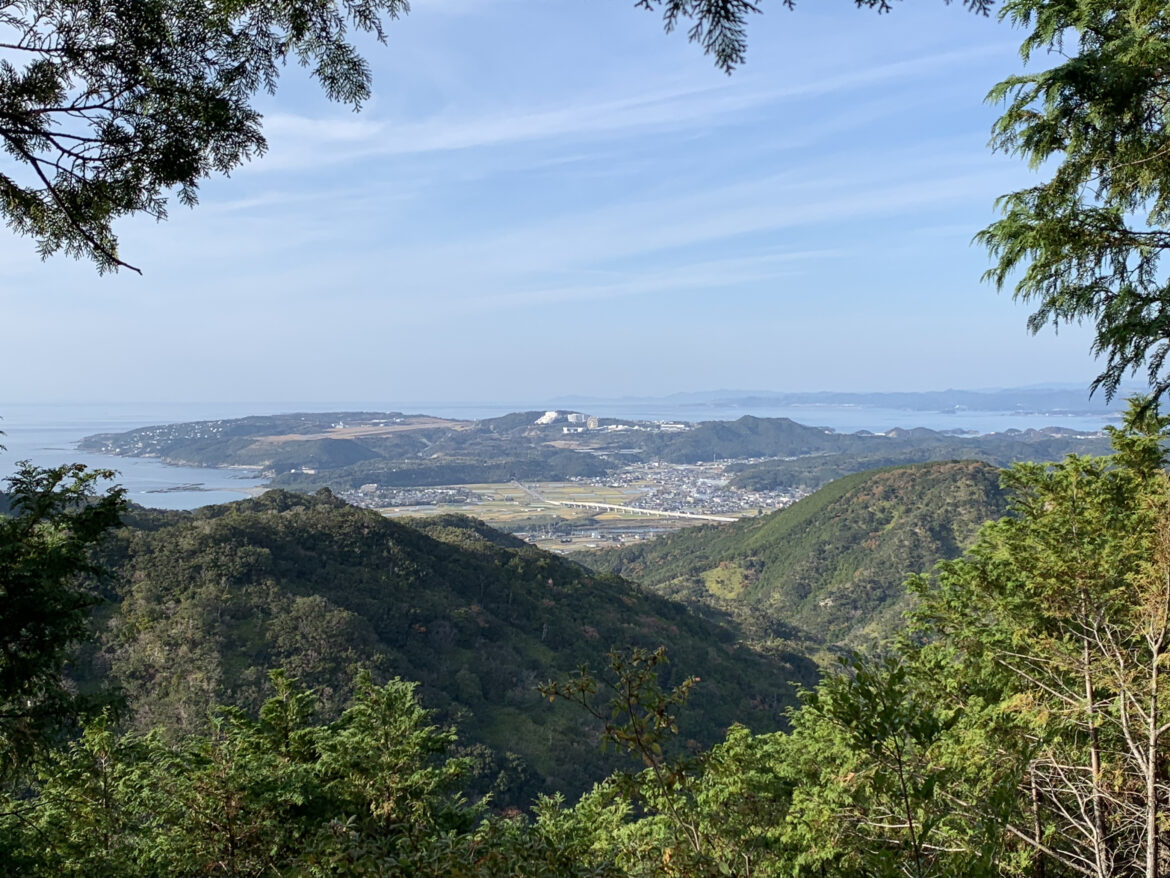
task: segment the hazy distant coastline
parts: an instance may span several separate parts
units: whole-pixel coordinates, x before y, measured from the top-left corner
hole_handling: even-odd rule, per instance
[[[846,407],[938,413],[977,412],[1028,415],[1078,416],[1117,415],[1124,410],[1126,396],[1141,391],[1132,387],[1107,402],[1102,392],[1091,396],[1085,387],[1026,387],[984,390],[949,389],[941,391],[906,392],[790,392],[743,390],[725,390],[677,393],[662,397],[636,397],[613,399],[567,396],[554,401],[559,405],[575,404],[599,406],[609,403],[625,406],[640,404],[673,405],[700,414],[703,409],[757,409],[762,407],[825,408]]]

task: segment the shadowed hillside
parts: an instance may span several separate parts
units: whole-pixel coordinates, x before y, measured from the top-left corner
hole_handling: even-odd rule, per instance
[[[701,677],[680,740],[711,744],[734,721],[764,730],[778,727],[783,709],[794,702],[793,683],[811,684],[816,670],[809,660],[794,654],[765,658],[737,644],[737,633],[611,575],[601,575],[527,545],[469,518],[447,515],[409,526],[345,504],[325,492],[310,496],[273,491],[257,499],[185,513],[136,512],[108,551],[118,585],[102,618],[95,673],[106,673],[125,688],[139,728],[162,725],[178,731],[200,729],[212,703],[230,703],[252,711],[271,693],[266,670],[281,666],[321,692],[327,713],[344,703],[356,667],[369,667],[381,679],[396,675],[419,682],[422,702],[459,728],[499,802],[524,801],[541,790],[579,791],[614,768],[613,757],[601,755],[580,711],[539,698],[537,684],[572,672],[583,662],[599,668],[610,646],[669,646],[668,683],[693,674]]]

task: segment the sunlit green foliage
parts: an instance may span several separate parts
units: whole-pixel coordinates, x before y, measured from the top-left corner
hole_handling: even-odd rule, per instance
[[[1072,458],[1053,468],[1021,466],[1009,475],[1015,514],[988,528],[966,558],[941,567],[936,584],[917,583],[923,597],[918,623],[937,639],[924,652],[952,705],[977,700],[988,709],[979,737],[985,763],[996,766],[1013,790],[1013,813],[996,815],[1016,841],[1025,843],[1033,857],[1094,875],[1162,875],[1167,816],[1164,780],[1167,686],[1162,672],[1170,637],[1170,484],[1163,470],[1168,422],[1134,403],[1125,430],[1114,432],[1115,456],[1105,459]],[[952,803],[972,821],[991,817],[986,799]]]
[[[458,794],[468,765],[448,755],[455,735],[433,726],[415,698],[413,685],[396,680],[379,687],[359,677],[353,703],[331,724],[313,720],[314,698],[281,675],[273,677],[277,693],[254,720],[231,708],[220,711],[208,734],[169,740],[158,733],[119,735],[105,717],[90,724],[79,741],[37,767],[26,794],[0,803],[0,834],[9,865],[26,874],[139,876],[376,875],[454,876],[606,874],[603,868],[579,866],[523,818],[487,817],[483,805],[471,806]]]

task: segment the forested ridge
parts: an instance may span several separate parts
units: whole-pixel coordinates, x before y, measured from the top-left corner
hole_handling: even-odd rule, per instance
[[[903,626],[903,615],[911,606],[903,584],[908,574],[927,572],[939,561],[957,557],[985,522],[1002,516],[1008,507],[998,469],[977,461],[952,461],[869,471],[841,478],[784,510],[723,526],[702,526],[618,549],[586,553],[581,559],[595,569],[617,573],[662,594],[734,615],[764,638],[786,625],[800,629],[805,637],[830,646],[874,645],[890,641]]]
[[[335,716],[352,694],[353,676],[361,667],[381,681],[396,676],[418,683],[417,698],[443,722],[455,724],[500,804],[527,804],[537,792],[579,793],[618,765],[591,743],[587,718],[539,697],[537,684],[600,658],[611,645],[652,647],[670,642],[674,668],[703,677],[683,739],[707,747],[735,720],[760,729],[777,729],[798,685],[811,685],[817,672],[805,656],[791,652],[765,656],[739,645],[735,628],[696,617],[680,605],[651,595],[611,575],[598,575],[462,516],[442,516],[405,525],[345,504],[325,492],[312,497],[272,490],[259,498],[185,513],[133,511],[103,551],[102,562],[112,572],[87,675],[115,682],[128,696],[130,727],[144,731],[159,726],[181,733],[205,731],[212,707],[226,703],[254,713],[272,692],[267,673],[279,667],[315,690],[324,716]]]

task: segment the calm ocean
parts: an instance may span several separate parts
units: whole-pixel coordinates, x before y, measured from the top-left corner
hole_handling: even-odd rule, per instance
[[[78,453],[75,444],[89,434],[123,431],[151,425],[297,411],[398,411],[467,419],[484,418],[546,406],[523,403],[325,403],[272,403],[8,404],[0,403],[0,443],[8,449],[0,454],[0,480],[13,472],[17,461],[26,460],[43,467],[75,462],[117,470],[130,499],[142,505],[159,508],[186,509],[240,499],[263,483],[237,471],[173,466],[154,460]],[[1070,416],[985,412],[927,412],[848,406],[748,407],[673,405],[668,402],[630,403],[619,401],[590,404],[588,414],[639,420],[733,420],[742,416],[782,417],[843,432],[866,430],[881,432],[894,427],[971,430],[981,433],[1057,425],[1078,430],[1097,430],[1110,421],[1106,416]]]

